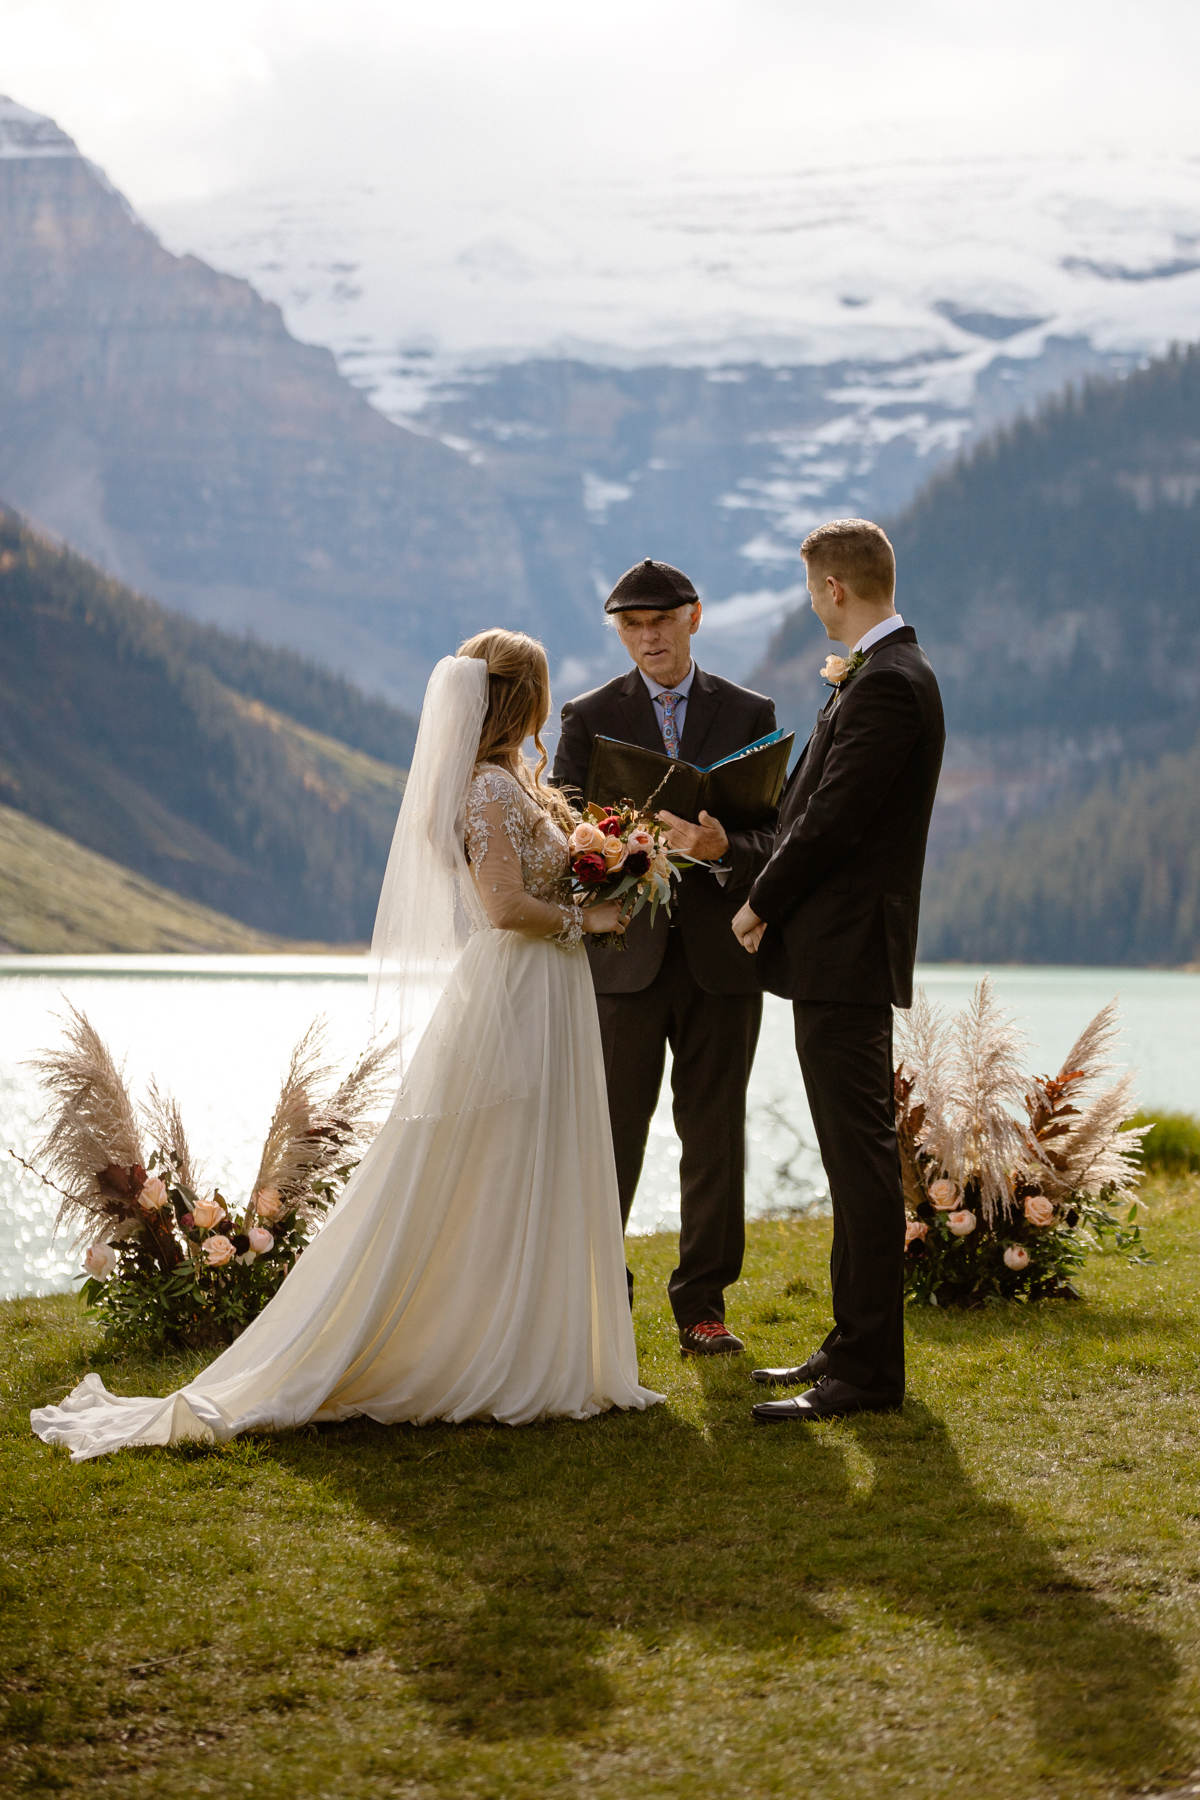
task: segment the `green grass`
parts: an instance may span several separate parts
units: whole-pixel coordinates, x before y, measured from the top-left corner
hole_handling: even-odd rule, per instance
[[[1143,1162],[1146,1167],[1160,1173],[1175,1174],[1200,1172],[1200,1118],[1186,1112],[1161,1110],[1152,1108],[1137,1113],[1130,1123],[1152,1127],[1143,1141]]]
[[[1150,1268],[1097,1258],[1084,1275],[1085,1301],[950,1315],[910,1312],[910,1400],[902,1414],[787,1430],[752,1427],[745,1366],[680,1364],[662,1295],[673,1247],[665,1238],[634,1244],[643,1378],[670,1395],[652,1414],[532,1428],[384,1428],[356,1423],[239,1441],[220,1450],[140,1451],[76,1467],[28,1435],[28,1407],[60,1396],[88,1366],[125,1391],[165,1390],[196,1365],[112,1362],[70,1298],[4,1306],[2,1642],[0,1784],[15,1794],[279,1800],[457,1797],[853,1800],[962,1793],[974,1800],[1080,1800],[1177,1786],[1200,1767],[1200,1180],[1150,1183]],[[760,1223],[730,1312],[758,1360],[807,1352],[825,1322],[824,1224]]]
[[[0,804],[0,949],[43,954],[121,952],[251,952],[293,948],[287,941],[257,931],[217,911],[178,896],[24,814]]]

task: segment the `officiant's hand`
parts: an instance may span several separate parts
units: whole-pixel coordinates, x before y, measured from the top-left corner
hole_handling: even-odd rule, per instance
[[[758,951],[767,923],[756,915],[748,903],[744,903],[731,922],[733,932],[744,949],[752,954]]]
[[[701,861],[719,861],[729,847],[729,839],[719,820],[702,810],[697,823],[690,822],[664,810],[658,813],[658,820],[670,827],[667,842],[668,848],[680,851]]]

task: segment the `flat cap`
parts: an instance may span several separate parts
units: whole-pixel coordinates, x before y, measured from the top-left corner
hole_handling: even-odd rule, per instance
[[[624,573],[613,588],[605,602],[606,614],[634,609],[667,610],[696,602],[699,597],[690,579],[680,570],[664,562],[647,558]]]

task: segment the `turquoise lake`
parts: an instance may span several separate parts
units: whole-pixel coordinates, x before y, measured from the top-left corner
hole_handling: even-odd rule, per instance
[[[362,1047],[368,1027],[365,964],[359,958],[208,957],[0,958],[0,1298],[70,1288],[82,1253],[52,1231],[56,1200],[7,1154],[11,1148],[28,1157],[38,1139],[42,1099],[27,1059],[55,1041],[65,1000],[84,1010],[125,1067],[136,1097],[152,1075],[177,1098],[206,1176],[232,1200],[245,1195],[292,1044],[317,1015],[327,1020],[329,1050],[348,1060]],[[1057,1069],[1080,1029],[1105,1002],[1119,998],[1123,1028],[1119,1057],[1135,1074],[1140,1103],[1200,1112],[1200,974],[1126,969],[1001,968],[992,972],[997,996],[1028,1036],[1030,1070]],[[769,996],[749,1098],[749,1212],[757,1215],[786,1204],[820,1207],[825,1194],[819,1162],[811,1148],[812,1134],[792,1046],[790,1008]],[[630,1229],[643,1232],[678,1225],[677,1156],[665,1083]],[[917,976],[935,1004],[954,1011],[968,999],[983,970],[932,966]],[[780,1166],[791,1157],[792,1181],[780,1181]]]

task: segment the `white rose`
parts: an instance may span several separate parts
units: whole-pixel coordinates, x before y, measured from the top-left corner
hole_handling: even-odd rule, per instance
[[[279,1189],[274,1187],[268,1187],[257,1192],[253,1197],[254,1208],[260,1218],[269,1221],[279,1220],[284,1210],[282,1199]]]
[[[1021,1271],[1028,1267],[1030,1260],[1029,1252],[1022,1246],[1018,1245],[1010,1245],[1005,1250],[1003,1260],[1008,1268],[1015,1271]]]
[[[160,1211],[169,1204],[169,1196],[166,1186],[158,1176],[149,1175],[138,1195],[139,1204],[145,1211]]]
[[[960,1209],[950,1213],[947,1219],[948,1228],[956,1236],[965,1237],[976,1229],[977,1221],[976,1216],[970,1211],[966,1209]]]
[[[224,1207],[211,1198],[200,1198],[192,1207],[192,1216],[196,1228],[202,1231],[211,1230],[225,1215]]]
[[[84,1257],[84,1267],[88,1274],[96,1278],[103,1280],[111,1276],[117,1267],[117,1257],[109,1242],[99,1241],[89,1247]]]

